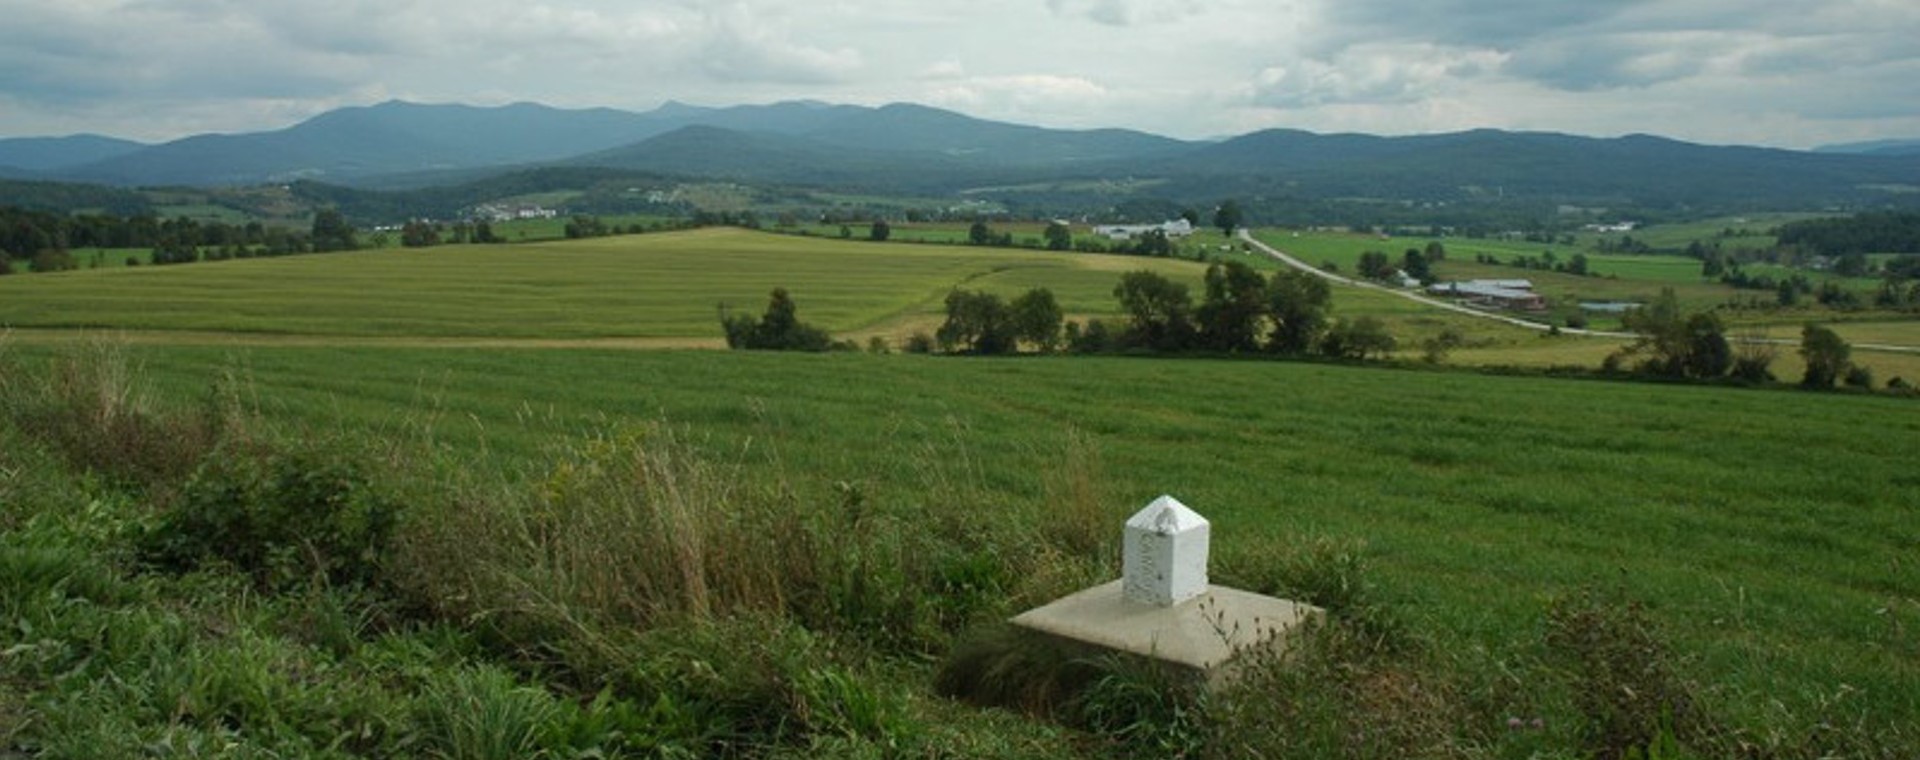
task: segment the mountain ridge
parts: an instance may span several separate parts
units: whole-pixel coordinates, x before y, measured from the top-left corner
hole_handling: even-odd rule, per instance
[[[989,120],[911,102],[871,106],[795,101],[713,108],[670,101],[647,113],[605,108],[563,109],[530,102],[488,107],[396,101],[332,110],[280,130],[228,135],[198,135],[156,145],[98,140],[37,143],[71,148],[64,156],[15,161],[0,153],[0,174],[38,180],[76,181],[122,186],[222,186],[311,180],[360,187],[425,187],[544,167],[605,167],[670,175],[885,192],[956,194],[972,188],[1144,178],[1185,197],[1248,195],[1275,197],[1370,198],[1431,202],[1521,195],[1542,200],[1599,205],[1712,203],[1809,206],[1912,201],[1920,192],[1920,155],[1818,152],[1744,146],[1700,145],[1654,135],[1603,137],[1492,129],[1400,136],[1265,129],[1218,141],[1188,141],[1127,129],[1058,129]],[[76,166],[89,145],[105,157]],[[35,146],[16,140],[0,146]]]

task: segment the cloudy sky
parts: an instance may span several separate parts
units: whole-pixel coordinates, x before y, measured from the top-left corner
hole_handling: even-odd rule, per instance
[[[911,100],[989,118],[1062,127],[1124,126],[1185,138],[1224,136],[1269,127],[1403,134],[1487,127],[1548,130],[1605,136],[1645,131],[1694,141],[1799,147],[1882,138],[1920,138],[1920,1],[1901,0],[813,0],[0,0],[0,137],[91,132],[151,141],[200,132],[275,129],[332,108],[390,100],[499,104],[518,101],[645,110],[671,99],[709,106],[805,99],[864,104]]]

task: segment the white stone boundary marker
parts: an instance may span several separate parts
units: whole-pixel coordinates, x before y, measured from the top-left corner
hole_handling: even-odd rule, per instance
[[[1012,624],[1058,637],[1189,667],[1216,683],[1230,678],[1230,663],[1238,655],[1254,647],[1284,646],[1285,635],[1321,610],[1312,606],[1207,583],[1210,523],[1170,496],[1162,496],[1129,519],[1123,538],[1123,578],[1072,594],[1012,618]]]
[[[1170,495],[1162,495],[1130,518],[1125,525],[1123,541],[1123,595],[1127,600],[1160,606],[1172,606],[1204,594],[1208,587],[1209,522]]]

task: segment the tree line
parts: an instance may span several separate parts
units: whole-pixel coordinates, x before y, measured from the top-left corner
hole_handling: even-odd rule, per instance
[[[127,217],[104,214],[57,214],[9,207],[0,209],[0,274],[12,273],[22,262],[32,271],[56,271],[78,268],[71,250],[87,248],[151,250],[150,262],[164,265],[203,261],[356,249],[361,246],[357,232],[337,211],[326,209],[317,212],[310,229],[305,231],[255,222],[232,224],[181,217],[165,218],[146,214]],[[139,259],[127,258],[128,265],[141,263]]]
[[[1765,384],[1777,381],[1770,368],[1778,353],[1776,345],[1756,335],[1729,339],[1724,323],[1712,311],[1683,313],[1672,289],[1668,288],[1646,306],[1628,312],[1623,320],[1626,327],[1638,336],[1632,344],[1608,356],[1601,366],[1608,373],[1628,371],[1644,376],[1679,380],[1710,381],[1730,380],[1748,384]],[[1873,387],[1871,370],[1851,362],[1851,346],[1830,328],[1809,322],[1804,326],[1798,352],[1807,366],[1799,384],[1808,389],[1831,389],[1838,382],[1863,389]],[[1896,377],[1889,386],[1902,388],[1906,383]]]
[[[1838,257],[1850,254],[1885,253],[1920,253],[1920,212],[1889,211],[1860,213],[1853,216],[1802,220],[1781,225],[1776,232],[1778,243],[1783,246],[1799,246],[1829,257]]]
[[[909,352],[1000,356],[1019,352],[1097,354],[1109,353],[1318,355],[1363,360],[1395,350],[1396,341],[1380,319],[1364,316],[1345,321],[1330,318],[1331,294],[1327,281],[1309,273],[1283,269],[1269,277],[1238,261],[1213,264],[1206,272],[1202,297],[1196,304],[1187,286],[1149,269],[1124,273],[1112,292],[1126,316],[1123,320],[1067,321],[1055,295],[1046,288],[1033,288],[1010,300],[991,292],[954,289],[944,298],[945,320],[933,334],[917,333],[903,347]],[[774,289],[766,312],[758,319],[721,310],[720,322],[731,349],[826,351],[857,348],[799,320],[793,297],[783,288]],[[868,349],[878,352],[888,349],[877,337]]]
[[[931,342],[946,352],[973,354],[1010,354],[1024,347],[1037,352],[1107,353],[1320,354],[1331,357],[1365,359],[1392,351],[1397,345],[1383,323],[1372,317],[1343,320],[1331,319],[1331,293],[1326,281],[1310,273],[1284,269],[1268,277],[1241,262],[1213,263],[1206,272],[1203,291],[1197,304],[1187,286],[1149,269],[1124,273],[1112,292],[1126,318],[1116,323],[1098,319],[1068,323],[1050,290],[1032,289],[1009,302],[992,293],[957,290],[948,295],[946,319]]]

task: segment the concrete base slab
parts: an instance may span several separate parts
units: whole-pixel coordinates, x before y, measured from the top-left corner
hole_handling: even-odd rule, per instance
[[[1122,581],[1118,580],[1078,592],[1012,618],[1012,624],[1063,638],[1194,668],[1212,678],[1241,650],[1264,643],[1280,641],[1286,633],[1322,611],[1317,607],[1220,586],[1209,586],[1204,594],[1168,608],[1124,599]]]

